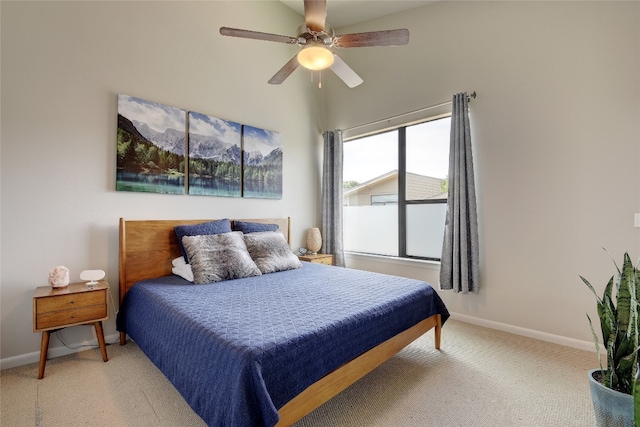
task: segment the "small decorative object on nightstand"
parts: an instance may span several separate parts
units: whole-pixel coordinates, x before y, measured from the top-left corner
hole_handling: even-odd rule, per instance
[[[38,380],[43,378],[47,356],[50,332],[61,328],[92,323],[94,326],[104,362],[108,360],[102,325],[102,321],[109,319],[108,299],[109,285],[105,282],[98,282],[93,288],[89,289],[85,283],[74,283],[62,288],[53,288],[49,286],[35,288],[33,299],[33,332],[42,332],[40,360],[38,375]]]
[[[68,286],[69,282],[69,269],[64,266],[55,266],[49,273],[49,283],[52,288],[62,288]]]
[[[319,228],[312,228],[307,231],[306,242],[308,251],[312,254],[316,254],[321,249],[322,245],[322,239],[321,234]]]
[[[80,280],[87,280],[86,285],[89,289],[93,289],[99,282],[97,282],[105,277],[105,272],[102,270],[85,270],[80,273]]]
[[[333,254],[308,254],[306,255],[300,255],[299,258],[301,261],[305,261],[314,263],[318,263],[328,265],[333,265]]]

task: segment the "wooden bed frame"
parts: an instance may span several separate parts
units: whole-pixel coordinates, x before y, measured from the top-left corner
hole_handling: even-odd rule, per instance
[[[126,293],[133,284],[140,280],[168,275],[172,274],[171,261],[180,255],[178,240],[174,231],[175,226],[183,224],[193,224],[211,221],[211,219],[199,220],[126,220],[120,217],[119,232],[119,300],[121,304]],[[276,426],[289,426],[306,415],[373,370],[430,329],[434,329],[436,350],[440,348],[442,317],[438,314],[430,317],[373,348],[335,370],[313,384],[278,410],[281,419]],[[287,240],[290,244],[290,218],[279,218],[275,219],[242,219],[238,221],[246,221],[277,224]],[[120,345],[126,344],[126,334],[120,331]]]

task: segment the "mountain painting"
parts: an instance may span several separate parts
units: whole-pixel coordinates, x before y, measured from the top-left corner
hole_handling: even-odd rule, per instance
[[[282,199],[282,178],[283,162],[282,139],[279,133],[249,126],[244,124],[242,127],[243,153],[243,197],[278,199]]]
[[[116,191],[127,191],[175,194],[185,194],[185,155],[186,111],[181,109],[120,94],[118,100]]]
[[[189,127],[188,138],[189,153],[188,182],[189,194],[201,195],[241,197],[241,124],[189,111]]]

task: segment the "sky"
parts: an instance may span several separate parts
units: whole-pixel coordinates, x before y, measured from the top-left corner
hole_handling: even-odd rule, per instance
[[[146,124],[152,129],[161,133],[170,128],[180,130],[184,130],[186,121],[186,111],[179,108],[140,99],[131,96],[119,94],[118,99],[118,113],[132,121],[137,120]]]
[[[281,135],[279,133],[245,125],[244,128],[244,147],[246,151],[260,151],[265,156],[278,147],[282,148],[283,144]]]
[[[229,144],[240,146],[240,135],[241,125],[238,123],[222,119],[193,112],[189,112],[189,133],[197,134],[209,137],[212,139],[222,141]]]
[[[439,178],[445,178],[448,173],[448,167],[450,135],[450,117],[407,127],[407,171],[413,173]],[[362,183],[393,170],[398,169],[397,145],[397,131],[392,131],[366,137],[361,139],[344,142],[344,181],[355,181]]]

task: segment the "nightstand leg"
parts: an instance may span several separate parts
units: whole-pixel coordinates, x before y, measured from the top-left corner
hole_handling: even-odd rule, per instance
[[[47,358],[48,348],[50,335],[50,331],[42,331],[41,348],[40,360],[39,364],[38,379],[42,379],[44,376],[45,366]]]
[[[106,346],[104,338],[102,324],[100,321],[94,323],[95,328],[97,337],[101,351],[103,360],[105,362],[109,361],[108,360]]]

